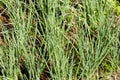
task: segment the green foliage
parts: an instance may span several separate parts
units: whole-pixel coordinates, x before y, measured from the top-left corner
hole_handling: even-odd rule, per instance
[[[119,60],[118,47],[119,39],[118,39],[120,27],[118,23],[119,20],[115,22],[116,17],[119,13],[119,8],[118,10],[119,5],[113,0],[107,1],[109,0],[33,0],[28,3],[21,0],[0,0],[1,4],[4,3],[5,6],[10,18],[10,23],[12,24],[12,28],[10,30],[4,31],[4,29],[6,26],[1,23],[2,29],[0,33],[0,38],[2,38],[1,35],[4,37],[4,41],[5,45],[0,46],[0,66],[2,67],[0,71],[2,73],[0,78],[4,80],[7,78],[11,80],[18,80],[18,78],[24,80],[28,78],[28,80],[40,80],[38,79],[45,80],[47,77],[51,80],[78,80],[82,79],[87,80],[92,80],[92,77],[99,79],[100,74],[106,72],[110,73],[114,70],[119,66]],[[99,75],[93,75],[97,73]],[[99,70],[101,69],[105,72]]]
[[[4,5],[3,4],[0,0],[0,6]]]
[[[118,1],[114,0],[108,0],[112,6],[112,7],[118,16],[119,14],[120,16],[120,3]]]

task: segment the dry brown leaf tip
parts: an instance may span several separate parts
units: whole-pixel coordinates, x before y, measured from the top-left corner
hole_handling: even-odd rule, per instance
[[[4,16],[0,16],[0,21],[1,19],[2,24],[8,24],[9,20],[5,17]]]

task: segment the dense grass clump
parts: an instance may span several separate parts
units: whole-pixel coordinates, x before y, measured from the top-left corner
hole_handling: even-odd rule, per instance
[[[0,31],[0,79],[3,80],[96,80],[103,79],[101,80],[112,79],[120,79],[120,39],[120,22],[119,20],[120,16],[118,8],[120,7],[118,2],[114,0],[108,1],[110,0],[0,0]]]

